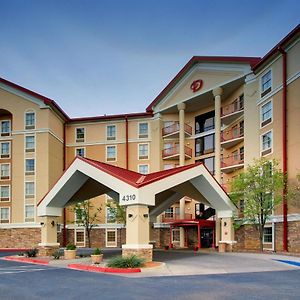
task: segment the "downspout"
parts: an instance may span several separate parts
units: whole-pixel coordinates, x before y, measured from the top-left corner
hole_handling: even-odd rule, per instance
[[[65,171],[66,165],[66,122],[64,122],[63,131],[63,171]],[[63,247],[66,247],[67,243],[67,237],[66,220],[66,209],[64,206],[63,211]]]
[[[279,46],[278,50],[282,55],[282,80],[283,84],[282,101],[282,145],[282,150],[283,172],[285,176],[287,176],[287,54],[285,50],[280,47]],[[288,251],[288,231],[287,210],[288,210],[287,205],[287,178],[285,177],[284,183],[283,192],[283,251]]]
[[[126,168],[128,171],[129,167],[129,147],[128,132],[128,117],[129,116],[125,115],[125,119],[126,135]]]

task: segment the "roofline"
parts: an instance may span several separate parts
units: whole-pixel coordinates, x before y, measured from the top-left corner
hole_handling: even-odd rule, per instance
[[[185,73],[195,64],[199,62],[218,62],[241,63],[249,63],[251,68],[252,67],[258,63],[261,59],[260,57],[247,57],[225,56],[193,56],[188,62],[177,74],[169,83],[160,93],[150,104],[146,109],[147,112],[151,112],[153,111],[153,107],[163,97],[174,87],[178,80],[182,78]]]
[[[296,35],[300,33],[300,24],[299,24],[289,33],[277,44],[256,64],[252,67],[252,69],[254,72],[258,70],[260,68],[274,55],[279,52],[280,52],[281,47],[282,48],[292,40]]]

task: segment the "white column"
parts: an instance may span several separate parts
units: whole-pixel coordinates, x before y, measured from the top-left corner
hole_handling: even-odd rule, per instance
[[[222,88],[220,87],[219,87],[215,89],[214,88],[213,93],[215,101],[215,177],[218,182],[221,183],[221,144],[220,146],[221,140],[221,96],[223,92]],[[216,237],[215,242],[216,240],[216,247],[217,245],[218,247],[221,236],[221,221],[220,219],[216,219],[216,224],[215,231]]]
[[[177,107],[179,111],[179,162],[180,166],[184,166],[185,164],[185,133],[184,129],[185,123],[185,111],[186,105],[185,103],[181,103],[177,105]],[[184,219],[185,217],[185,198],[180,199],[180,219]],[[184,246],[184,238],[185,240],[184,233],[184,228],[180,227],[180,247],[183,248]]]

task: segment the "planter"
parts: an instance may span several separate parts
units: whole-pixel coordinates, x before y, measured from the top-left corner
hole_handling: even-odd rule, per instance
[[[64,250],[64,258],[68,260],[75,259],[76,257],[76,250]]]
[[[103,254],[99,254],[101,255],[91,255],[92,263],[96,264],[100,264],[102,262],[103,258]]]

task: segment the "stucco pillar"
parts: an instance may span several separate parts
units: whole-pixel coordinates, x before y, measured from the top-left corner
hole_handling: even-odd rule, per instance
[[[149,210],[147,205],[133,205],[127,206],[126,213],[126,244],[122,246],[122,255],[125,256],[136,255],[143,258],[147,261],[152,261],[153,251],[153,245],[149,245]]]
[[[213,90],[213,94],[215,101],[215,175],[214,175],[216,179],[220,184],[221,182],[221,130],[221,96],[223,92],[223,88],[219,87]],[[221,235],[220,228],[221,230],[220,219],[216,219],[216,226],[215,230],[216,236],[216,246],[218,246],[218,242],[220,241]]]
[[[58,249],[60,245],[57,241],[57,225],[58,217],[48,216],[46,216],[41,218],[41,243],[39,243],[39,255],[42,256],[48,256]]]
[[[229,217],[225,218],[222,218],[221,221],[221,239],[220,244],[222,244],[226,246],[227,247],[221,247],[225,250],[223,251],[232,251],[232,245],[235,243],[234,238],[234,237],[233,218]]]
[[[177,105],[177,106],[179,113],[179,165],[184,167],[185,163],[185,133],[184,129],[185,125],[185,111],[186,105],[185,103],[181,103]],[[183,197],[180,201],[180,219],[184,219],[185,217],[185,200]],[[184,228],[180,227],[180,247],[183,248],[184,246],[185,235],[184,234]]]

